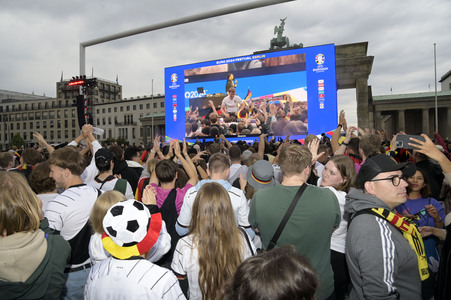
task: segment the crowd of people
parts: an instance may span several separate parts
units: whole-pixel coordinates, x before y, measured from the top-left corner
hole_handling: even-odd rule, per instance
[[[191,107],[185,116],[185,126],[186,130],[185,135],[188,138],[214,137],[221,134],[228,136],[244,136],[266,134],[279,136],[294,135],[305,135],[308,130],[308,122],[307,101],[294,101],[289,94],[261,100],[241,99],[236,93],[236,89],[232,86],[228,88],[227,95],[222,101],[221,104],[216,106],[212,100],[201,107]]]
[[[230,141],[220,132],[216,141],[190,143],[175,140],[164,144],[158,135],[146,147],[103,145],[95,138],[91,124],[84,125],[79,138],[56,149],[48,144],[39,133],[35,133],[36,147],[0,153],[0,299],[318,299],[451,299],[450,257],[451,245],[451,162],[450,158],[451,142],[443,140],[438,133],[431,138],[422,133],[423,140],[412,138],[405,148],[396,148],[396,135],[389,139],[379,132],[347,126],[345,114],[341,111],[338,125],[332,137],[308,135],[301,141],[287,137],[283,140],[269,137],[265,132],[253,143]]]

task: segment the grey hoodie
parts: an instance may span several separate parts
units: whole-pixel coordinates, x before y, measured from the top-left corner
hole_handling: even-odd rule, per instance
[[[407,299],[412,300],[421,299],[421,282],[419,273],[417,256],[407,240],[403,236],[403,234],[386,220],[371,214],[360,214],[351,221],[348,230],[346,244],[346,258],[353,286],[349,299]],[[363,209],[372,208],[383,208],[391,210],[384,202],[374,196],[365,193],[361,190],[351,189],[346,198],[345,215],[352,218],[353,214]]]

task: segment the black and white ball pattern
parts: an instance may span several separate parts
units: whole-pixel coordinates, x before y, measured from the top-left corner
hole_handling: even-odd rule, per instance
[[[147,233],[150,223],[150,212],[142,203],[134,200],[126,200],[116,204],[109,209],[103,220],[103,227],[106,233],[113,241],[116,245],[123,247],[133,246],[143,240]]]

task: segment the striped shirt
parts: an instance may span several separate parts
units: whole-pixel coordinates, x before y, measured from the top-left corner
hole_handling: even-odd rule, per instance
[[[225,187],[229,194],[237,225],[245,228],[249,228],[250,224],[248,220],[249,211],[249,207],[246,196],[244,194],[241,190],[231,186],[227,181],[223,180],[204,180],[200,183],[209,182],[217,182]],[[199,183],[194,187],[190,188],[186,193],[184,199],[177,222],[184,227],[188,227],[191,220],[192,213],[192,209],[196,195],[197,195],[198,189],[196,189],[202,185]],[[179,234],[184,235],[180,233],[180,231]]]
[[[72,239],[81,230],[88,220],[93,206],[99,194],[96,188],[84,184],[72,186],[67,189],[48,203],[44,215],[49,221],[49,227],[59,231],[62,237],[66,240]]]
[[[179,300],[186,299],[182,292],[177,279],[173,273],[169,270],[158,266],[144,259],[119,260],[114,258],[108,258],[95,265],[90,271],[85,288],[85,299],[158,299]]]

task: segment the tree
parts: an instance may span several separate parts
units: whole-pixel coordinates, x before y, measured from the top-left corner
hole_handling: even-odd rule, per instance
[[[119,145],[129,145],[129,141],[123,138],[107,138],[106,140],[102,141],[102,145],[106,144],[109,145],[114,144],[112,143],[117,143]]]
[[[126,139],[122,138],[117,138],[116,141],[118,145],[122,145],[126,146],[124,145],[129,145],[129,143]]]
[[[10,143],[12,147],[13,146],[17,146],[15,147],[20,148],[25,145],[25,141],[18,132],[12,138]]]

